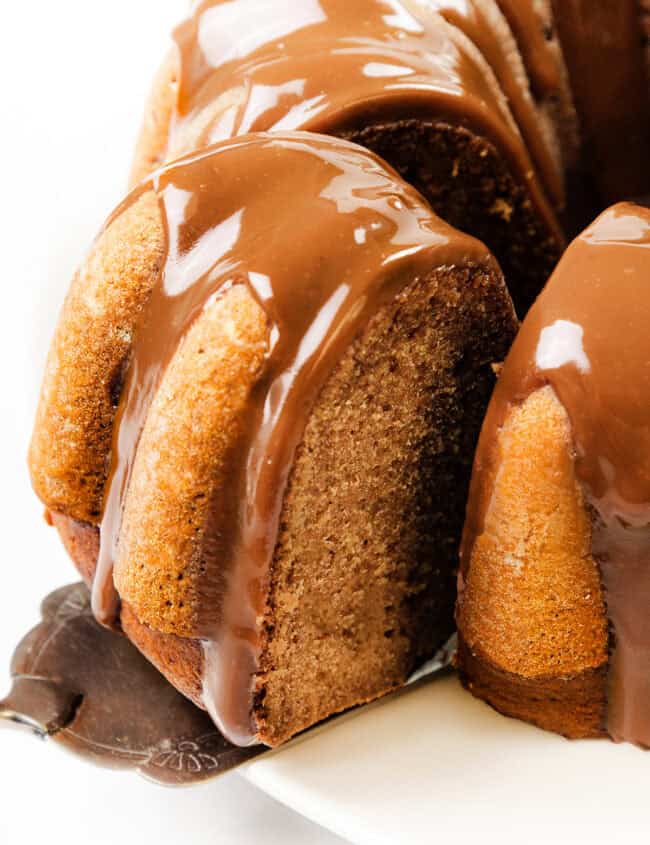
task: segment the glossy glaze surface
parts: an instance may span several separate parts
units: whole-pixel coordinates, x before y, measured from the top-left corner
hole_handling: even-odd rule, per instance
[[[544,23],[535,9],[535,0],[496,0],[509,23],[518,41],[534,91],[541,96],[551,96],[556,92],[560,84],[559,72],[557,64],[550,54],[549,42],[544,31]]]
[[[556,200],[561,196],[561,177],[533,129],[535,118],[512,73],[502,48],[474,2],[440,3],[427,0],[312,0],[297,4],[288,0],[203,0],[174,34],[181,58],[176,114],[170,138],[170,153],[253,131],[304,129],[335,134],[372,124],[408,118],[448,121],[468,126],[491,140],[509,161],[519,180],[527,186],[538,209],[553,229],[556,225],[522,137],[497,82],[472,45],[436,11],[442,12],[486,49],[487,60],[495,59],[522,124],[522,131],[531,144],[549,190]]]
[[[93,607],[98,619],[109,624],[117,609],[111,574],[119,541],[122,510],[139,438],[156,389],[183,336],[205,306],[235,285],[244,284],[269,319],[268,347],[264,371],[250,398],[243,442],[238,445],[231,487],[240,502],[239,519],[219,529],[219,559],[209,559],[207,565],[223,571],[226,587],[207,627],[195,634],[205,641],[204,703],[226,737],[242,746],[254,740],[256,731],[250,721],[252,686],[259,650],[259,627],[264,609],[265,581],[273,553],[286,481],[310,408],[324,381],[368,319],[407,284],[439,265],[488,260],[485,247],[438,220],[418,195],[371,154],[347,142],[306,133],[276,134],[241,138],[186,158],[159,171],[127,200],[126,206],[148,189],[157,192],[167,237],[167,256],[135,343],[115,426],[112,457],[101,531],[101,552],[93,593]]]
[[[575,101],[580,115],[584,156],[590,166],[602,200],[606,203],[641,196],[650,191],[650,98],[647,56],[645,52],[639,0],[554,0],[553,4],[555,20],[562,42]]]
[[[564,205],[564,183],[559,162],[552,154],[540,128],[540,122],[531,93],[524,87],[512,54],[514,45],[499,30],[479,0],[427,0],[427,5],[442,15],[447,21],[460,29],[480,50],[496,76],[548,193],[559,209]],[[560,86],[556,62],[550,54],[543,35],[541,22],[527,0],[500,0],[499,4],[511,27],[534,93],[546,97],[556,96]]]
[[[483,429],[476,458],[462,553],[464,571],[471,563],[473,542],[481,533],[493,478],[498,470],[494,445],[509,409],[543,385],[550,384],[570,417],[575,453],[575,471],[593,511],[592,552],[600,567],[613,634],[613,648],[609,672],[608,729],[612,737],[650,747],[650,489],[650,235],[650,210],[631,204],[620,204],[607,210],[570,246],[549,283],[529,313],[501,373]]]

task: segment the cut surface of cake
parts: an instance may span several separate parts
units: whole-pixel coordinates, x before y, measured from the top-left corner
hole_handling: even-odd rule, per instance
[[[608,209],[573,242],[527,317],[503,367],[483,427],[475,461],[463,541],[457,617],[460,642],[458,660],[462,678],[471,691],[501,711],[571,737],[606,736],[650,747],[650,403],[650,209],[624,202]]]
[[[541,288],[559,256],[565,239],[557,217],[565,205],[564,175],[576,157],[577,123],[561,51],[555,41],[543,38],[543,17],[530,10],[528,26],[519,28],[520,39],[533,42],[544,59],[526,58],[504,12],[495,0],[468,0],[460,3],[437,0],[325,0],[295,3],[260,0],[209,0],[196,5],[191,16],[175,31],[175,46],[155,82],[135,160],[134,177],[138,179],[160,163],[208,144],[250,131],[309,130],[345,137],[375,151],[422,193],[442,219],[485,242],[499,260],[519,311],[523,314]]]
[[[93,610],[101,622],[118,625],[175,686],[208,711],[225,736],[241,746],[258,740],[273,746],[329,715],[397,688],[446,641],[453,628],[457,550],[475,442],[493,382],[492,364],[504,358],[517,327],[514,312],[497,264],[484,245],[441,222],[418,194],[372,153],[344,140],[307,133],[278,133],[241,136],[172,163],[142,182],[110,218],[73,281],[50,351],[30,454],[32,480],[81,573],[93,587]]]

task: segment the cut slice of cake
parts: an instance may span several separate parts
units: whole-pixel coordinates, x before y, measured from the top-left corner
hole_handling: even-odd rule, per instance
[[[492,364],[504,357],[516,331],[515,315],[498,266],[484,245],[450,227],[434,215],[420,195],[373,154],[348,142],[307,132],[244,136],[174,162],[140,185],[113,214],[72,284],[51,349],[30,454],[32,480],[84,578],[93,584],[93,606],[98,619],[121,628],[183,693],[208,710],[227,738],[241,745],[256,741],[275,745],[329,715],[394,690],[452,633],[457,553],[474,446],[493,382]]]

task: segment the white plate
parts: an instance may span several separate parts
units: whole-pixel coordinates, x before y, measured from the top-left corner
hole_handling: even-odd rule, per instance
[[[649,834],[650,755],[630,745],[617,745],[606,740],[570,741],[502,716],[464,691],[454,676],[438,678],[327,725],[291,746],[245,766],[245,777],[277,799],[356,844],[369,845],[404,843],[463,842],[498,843],[502,845],[535,845],[539,843],[585,843],[648,842]]]

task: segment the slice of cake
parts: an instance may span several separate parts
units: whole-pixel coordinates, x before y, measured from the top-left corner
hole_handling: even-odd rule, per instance
[[[650,332],[650,209],[620,203],[605,212],[571,244],[549,283],[529,313],[505,363],[486,417],[476,457],[464,537],[457,614],[460,642],[459,665],[463,679],[472,692],[505,713],[572,737],[607,735],[650,747]]]
[[[139,186],[113,214],[72,283],[50,353],[30,456],[33,482],[80,571],[93,586],[93,608],[100,621],[120,627],[181,691],[209,712],[226,737],[241,745],[259,741],[274,745],[331,714],[393,690],[442,645],[452,632],[457,553],[474,446],[493,381],[492,363],[503,359],[515,332],[516,320],[499,268],[485,246],[439,221],[417,193],[374,155],[348,142],[309,133],[246,135],[173,163]]]

